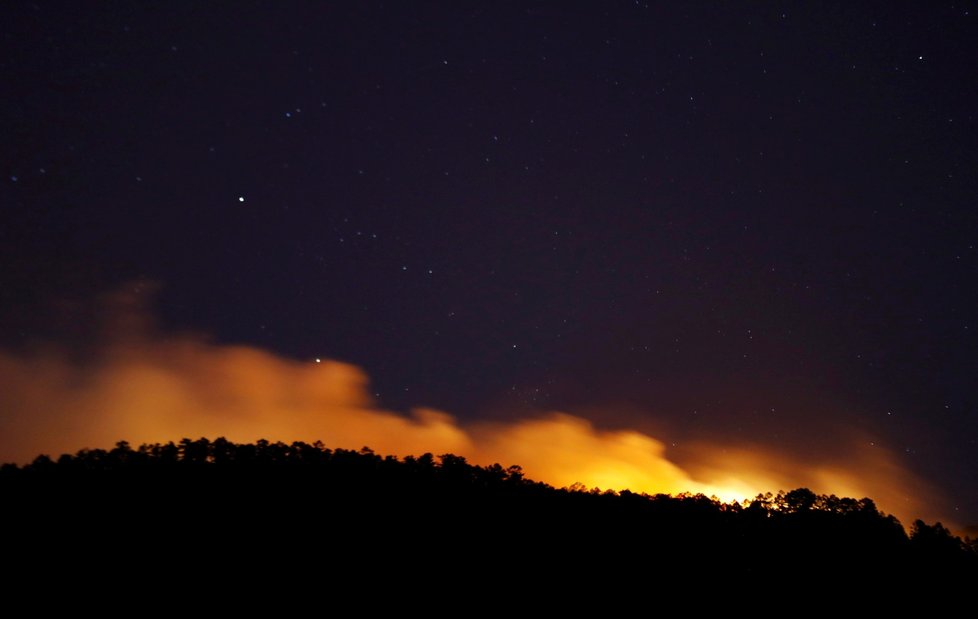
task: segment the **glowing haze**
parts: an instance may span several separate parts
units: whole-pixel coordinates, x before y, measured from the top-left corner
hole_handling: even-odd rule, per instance
[[[0,461],[28,462],[40,453],[55,455],[85,448],[108,447],[120,439],[134,443],[175,441],[185,437],[225,437],[234,441],[323,441],[327,446],[356,449],[366,445],[382,454],[456,453],[478,464],[520,464],[529,477],[560,487],[580,483],[586,486],[654,493],[700,492],[727,500],[748,498],[762,492],[805,486],[822,493],[874,498],[883,511],[897,515],[904,523],[915,517],[935,518],[932,492],[883,448],[857,448],[867,442],[853,440],[844,457],[821,462],[804,461],[768,447],[700,441],[685,450],[681,461],[670,454],[663,441],[634,430],[602,430],[585,418],[558,411],[516,421],[461,423],[449,413],[419,407],[407,415],[381,409],[369,394],[367,373],[354,365],[326,359],[297,362],[253,347],[215,344],[196,334],[163,335],[149,327],[144,315],[130,308],[112,320],[113,327],[94,349],[80,356],[58,347],[43,347],[28,353],[0,352]]]

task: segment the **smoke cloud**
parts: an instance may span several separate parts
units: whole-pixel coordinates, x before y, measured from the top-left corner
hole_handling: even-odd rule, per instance
[[[383,454],[455,453],[479,464],[520,464],[529,477],[560,487],[574,485],[655,493],[701,492],[727,500],[750,498],[760,493],[804,486],[821,493],[874,498],[880,508],[907,523],[915,517],[935,519],[933,492],[883,447],[866,448],[867,440],[854,440],[846,456],[822,463],[799,459],[767,447],[700,441],[684,447],[681,459],[670,453],[664,442],[636,430],[601,430],[586,418],[556,411],[517,421],[463,423],[446,412],[418,407],[407,415],[381,409],[369,394],[367,373],[352,364],[329,360],[294,361],[253,347],[216,344],[199,335],[158,333],[128,297],[120,297],[126,310],[118,313],[96,345],[82,355],[54,346],[16,353],[0,351],[0,461],[26,463],[42,452],[55,456],[84,448],[109,447],[120,439],[135,444],[204,437],[250,442],[263,438],[273,441],[323,441],[328,447],[358,449],[366,445]]]

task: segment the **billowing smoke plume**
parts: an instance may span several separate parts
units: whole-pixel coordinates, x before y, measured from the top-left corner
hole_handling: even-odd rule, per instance
[[[253,347],[217,345],[198,335],[162,335],[145,325],[138,311],[131,310],[113,320],[114,330],[82,356],[55,347],[40,348],[31,353],[0,353],[0,461],[28,462],[39,453],[55,455],[84,448],[109,447],[122,438],[132,443],[175,441],[185,437],[225,437],[234,441],[323,441],[327,446],[357,449],[365,445],[382,454],[456,453],[475,463],[520,464],[528,476],[560,487],[579,483],[586,486],[656,493],[703,492],[726,500],[748,498],[762,492],[805,486],[822,493],[874,498],[882,509],[907,521],[914,517],[936,518],[929,490],[882,448],[852,448],[844,459],[822,462],[801,461],[767,448],[700,442],[686,450],[681,461],[671,458],[665,443],[638,431],[598,429],[585,418],[557,412],[517,421],[461,423],[448,413],[418,407],[407,416],[380,409],[369,395],[367,375],[357,366],[329,360],[294,361]]]

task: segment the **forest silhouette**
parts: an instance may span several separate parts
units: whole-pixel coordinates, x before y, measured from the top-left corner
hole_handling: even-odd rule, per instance
[[[8,534],[8,561],[45,563],[58,556],[92,565],[112,564],[111,556],[140,556],[141,571],[172,565],[266,570],[307,557],[341,564],[345,574],[368,574],[372,578],[446,578],[482,574],[495,585],[545,575],[565,582],[617,588],[675,581],[703,583],[737,580],[849,583],[869,577],[904,581],[965,582],[978,574],[978,541],[958,538],[940,523],[912,522],[908,533],[895,517],[881,513],[872,500],[819,495],[805,488],[763,495],[742,503],[724,503],[701,494],[651,495],[574,487],[560,489],[526,478],[519,466],[474,466],[458,455],[382,456],[365,447],[359,451],[328,448],[317,442],[235,444],[220,437],[132,447],[121,441],[112,450],[88,449],[54,459],[42,455],[23,467],[6,463],[0,470],[3,530]]]

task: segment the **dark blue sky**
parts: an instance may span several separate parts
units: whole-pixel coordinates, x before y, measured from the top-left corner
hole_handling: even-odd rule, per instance
[[[219,341],[255,344],[295,358],[332,357],[364,366],[386,407],[435,406],[469,419],[553,409],[588,411],[599,423],[654,428],[671,436],[724,436],[809,450],[825,449],[842,425],[880,438],[913,470],[937,483],[972,522],[978,520],[978,204],[976,118],[978,107],[978,11],[975,4],[829,3],[333,3],[89,3],[6,2],[0,21],[0,127],[0,342],[16,348],[41,338],[76,338],[85,325],[66,300],[86,299],[138,278],[162,283],[157,306],[166,326],[211,332]]]

